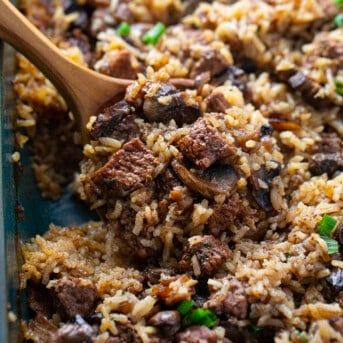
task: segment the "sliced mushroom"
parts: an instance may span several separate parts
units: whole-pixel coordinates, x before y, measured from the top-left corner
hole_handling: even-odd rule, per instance
[[[208,198],[212,198],[218,194],[231,193],[235,188],[238,178],[236,171],[229,165],[214,165],[203,171],[199,171],[193,172],[184,165],[176,160],[175,159],[172,163],[173,169],[183,182],[193,191],[199,193]]]

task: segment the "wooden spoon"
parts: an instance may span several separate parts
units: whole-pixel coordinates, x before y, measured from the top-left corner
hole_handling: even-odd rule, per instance
[[[7,0],[0,0],[0,37],[14,47],[29,59],[33,64],[39,68],[56,87],[66,101],[73,113],[79,116],[81,129],[85,138],[85,128],[90,116],[96,114],[104,105],[125,92],[126,87],[132,83],[132,80],[126,80],[114,78],[101,74],[73,62],[63,55],[59,49]]]

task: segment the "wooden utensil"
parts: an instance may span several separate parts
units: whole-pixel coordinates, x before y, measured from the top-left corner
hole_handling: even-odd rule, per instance
[[[7,0],[0,0],[0,37],[14,47],[30,60],[33,64],[39,68],[56,87],[66,101],[73,113],[79,116],[81,129],[85,137],[85,128],[90,116],[96,114],[104,105],[117,97],[125,91],[126,87],[132,83],[132,80],[126,80],[114,78],[101,74],[82,66],[76,64],[63,55],[57,47],[26,18]]]

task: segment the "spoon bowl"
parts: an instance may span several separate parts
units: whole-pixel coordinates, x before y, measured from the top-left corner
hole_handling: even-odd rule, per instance
[[[104,106],[108,103],[116,99],[125,92],[126,87],[132,83],[132,80],[119,79],[104,75],[82,66],[75,63],[62,54],[60,50],[7,0],[0,0],[0,38],[7,42],[19,51],[44,73],[44,74],[55,86],[63,97],[74,114],[78,117],[81,130],[84,140],[87,136],[85,128],[90,116],[95,114]]]

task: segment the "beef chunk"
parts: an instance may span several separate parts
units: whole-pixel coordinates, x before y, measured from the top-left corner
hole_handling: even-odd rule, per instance
[[[209,300],[205,303],[205,307],[213,310],[216,314],[221,315],[225,315],[228,317],[233,316],[239,319],[243,319],[247,318],[249,304],[247,298],[245,291],[245,286],[239,280],[231,276],[229,276],[221,280],[223,283],[223,287],[227,292],[216,291],[211,295]]]
[[[87,323],[83,320],[81,316],[76,316],[76,324],[64,324],[56,333],[53,338],[51,343],[92,343],[92,338],[95,334],[93,328]]]
[[[148,324],[157,327],[162,335],[165,336],[173,336],[180,328],[181,323],[181,319],[180,315],[178,311],[162,311],[157,313],[149,319]]]
[[[108,162],[94,173],[91,178],[95,185],[100,191],[106,189],[115,195],[124,196],[136,189],[141,187],[152,180],[153,176],[153,172],[156,165],[156,161],[151,151],[147,149],[140,139],[135,138],[124,145],[120,150],[113,154]]]
[[[309,158],[309,168],[310,172],[314,175],[320,175],[326,173],[330,176],[338,170],[343,170],[343,141],[334,133],[324,133],[321,135],[322,141],[317,144],[313,150],[313,154]]]
[[[117,51],[113,51],[104,56],[100,64],[99,62],[94,66],[98,71],[102,73],[113,77],[125,79],[136,79],[138,71],[139,71],[140,67],[137,61],[135,61],[130,51],[126,50],[121,50]]]
[[[108,338],[106,342],[107,343],[142,343],[142,342],[136,331],[133,326],[130,322],[123,324],[119,323],[115,323],[118,330],[118,334],[116,336]]]
[[[206,169],[216,162],[226,158],[233,154],[235,150],[227,144],[227,143],[224,139],[220,137],[218,130],[214,128],[204,119],[198,119],[192,127],[189,134],[180,139],[177,143],[177,145],[183,155],[196,165],[199,169]]]
[[[39,313],[43,315],[48,318],[50,318],[51,314],[53,313],[52,302],[52,298],[50,293],[48,289],[44,286],[40,284],[36,284],[32,282],[29,282],[27,286],[28,293],[28,297],[29,305],[32,310],[38,314]]]
[[[34,336],[34,342],[38,342],[39,343],[44,342],[48,342],[50,343],[52,338],[53,338],[58,328],[55,325],[52,320],[48,320],[45,316],[40,313],[38,313],[33,320],[30,321],[27,327],[26,336],[25,334],[26,339],[28,337],[33,338]],[[53,340],[52,343],[54,343]]]
[[[336,61],[339,65],[343,63],[343,40],[339,39],[335,39],[330,32],[323,32],[315,36],[313,43],[313,47],[314,49],[312,53],[314,55],[332,59]]]
[[[200,108],[198,102],[186,92],[182,92],[176,89],[173,85],[165,83],[148,83],[143,90],[144,96],[143,111],[146,118],[152,122],[158,122],[169,123],[170,120],[174,119],[177,124],[180,125],[193,123],[200,115]]]
[[[331,318],[329,321],[332,327],[336,330],[341,334],[343,335],[343,318],[341,317],[334,317],[336,318]]]
[[[193,269],[193,258],[195,257],[197,261],[200,268],[200,275],[195,276],[200,276],[211,275],[215,274],[228,257],[229,253],[229,249],[222,242],[215,238],[211,235],[206,235],[204,236],[194,236],[189,239],[187,244],[184,247],[184,252],[180,261],[179,262],[179,268],[183,271],[192,273],[193,272],[197,273]]]
[[[105,108],[97,117],[94,123],[90,132],[93,138],[97,139],[101,137],[106,137],[108,136],[120,140],[124,140],[126,141],[138,136],[139,134],[139,128],[135,121],[134,108],[129,105],[126,101],[120,101],[113,105]]]
[[[68,319],[72,319],[78,314],[82,316],[86,316],[90,314],[93,310],[95,306],[97,295],[96,289],[93,285],[89,284],[84,284],[82,279],[72,279],[68,280],[64,279],[59,280],[54,288],[54,299],[56,308],[59,313],[63,318]]]
[[[212,235],[218,238],[222,232],[232,224],[240,211],[240,205],[241,205],[239,196],[236,192],[232,197],[228,199],[225,203],[221,204],[215,204],[213,207],[213,213],[209,219],[208,224],[209,230]]]
[[[202,73],[209,72],[211,77],[218,75],[225,71],[229,66],[229,64],[223,55],[219,51],[215,50],[206,50],[203,55],[194,65],[191,71],[190,76],[192,78],[194,78]]]
[[[179,343],[197,343],[202,342],[213,343],[217,343],[217,336],[215,332],[205,326],[192,326],[187,328],[183,331],[178,334],[176,338],[176,342]]]

